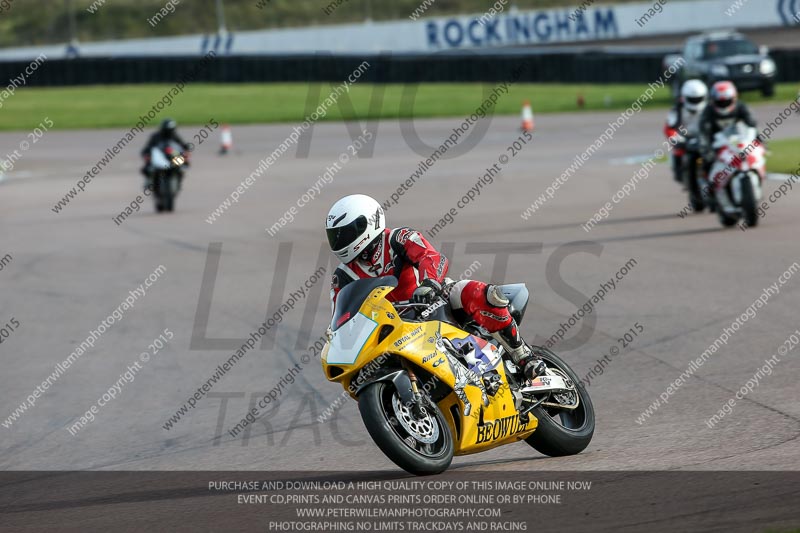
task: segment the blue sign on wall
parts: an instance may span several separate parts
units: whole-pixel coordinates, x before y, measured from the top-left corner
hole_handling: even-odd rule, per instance
[[[482,21],[478,18],[468,19],[450,19],[430,21],[426,26],[426,39],[429,48],[437,49],[534,44],[578,40],[590,40],[616,38],[620,35],[614,8],[598,8],[588,12],[577,14],[573,11],[541,11],[526,13],[499,15]]]

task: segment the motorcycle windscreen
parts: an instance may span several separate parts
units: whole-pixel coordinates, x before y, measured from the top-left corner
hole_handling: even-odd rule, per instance
[[[327,364],[353,364],[369,338],[378,326],[376,322],[358,311],[375,288],[388,286],[397,287],[397,279],[391,276],[384,277],[356,280],[346,285],[338,294],[330,327],[332,332],[326,358]]]
[[[341,289],[337,296],[333,315],[330,327],[334,332],[350,320],[355,317],[364,302],[373,290],[381,286],[396,287],[398,283],[397,279],[392,276],[384,276],[384,277],[360,279],[349,283]]]
[[[150,165],[155,168],[163,170],[169,169],[171,165],[170,161],[162,150],[156,147],[151,149],[151,156]]]
[[[354,363],[358,357],[367,341],[378,326],[378,323],[372,320],[360,312],[355,312],[357,313],[341,327],[332,333],[329,343],[326,359],[327,364],[344,364],[349,365]]]

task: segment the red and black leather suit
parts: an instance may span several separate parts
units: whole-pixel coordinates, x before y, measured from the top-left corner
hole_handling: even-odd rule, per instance
[[[398,279],[398,286],[386,297],[391,301],[404,301],[409,300],[417,287],[426,279],[432,279],[444,285],[449,265],[448,260],[431,245],[418,231],[405,227],[393,229],[386,229],[382,235],[356,259],[346,264],[340,264],[333,274],[331,290],[332,306],[340,290],[349,283],[358,279],[391,275]],[[487,299],[487,284],[479,281],[463,280],[457,282],[448,288],[450,304],[454,310],[462,310],[475,322],[491,333],[507,328],[513,321],[508,308],[491,305]],[[513,336],[519,335],[514,331]]]

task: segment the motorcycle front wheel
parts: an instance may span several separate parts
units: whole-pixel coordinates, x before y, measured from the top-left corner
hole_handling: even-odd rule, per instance
[[[742,208],[744,220],[748,227],[752,227],[757,225],[759,220],[757,209],[757,203],[756,196],[749,174],[743,178],[742,185]]]
[[[694,170],[686,170],[686,187],[688,191],[690,204],[694,213],[701,213],[706,209],[706,204],[704,200],[702,186],[697,177],[702,170],[695,161],[689,161],[686,165],[694,165]]]
[[[448,468],[453,458],[454,450],[453,438],[448,425],[440,409],[432,402],[425,406],[426,412],[424,417],[417,418],[408,407],[403,405],[393,384],[389,382],[377,382],[363,389],[358,398],[358,406],[363,421],[372,439],[389,459],[401,468],[414,475],[429,475],[441,473]]]
[[[543,360],[550,369],[555,369],[570,379],[575,384],[575,392],[578,396],[578,406],[573,410],[544,406],[535,407],[532,412],[538,419],[538,425],[535,431],[524,441],[542,454],[554,457],[574,455],[583,451],[590,444],[595,428],[595,415],[592,403],[588,393],[580,379],[564,360],[546,348],[536,346],[532,346],[534,353]]]
[[[163,179],[162,195],[163,201],[163,209],[168,212],[172,212],[174,209],[174,204],[175,192],[174,183],[176,179],[174,176],[169,175],[165,175]]]

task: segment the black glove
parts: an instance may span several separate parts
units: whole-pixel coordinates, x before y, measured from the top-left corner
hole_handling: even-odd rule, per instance
[[[428,279],[423,280],[419,287],[414,290],[412,297],[412,302],[417,303],[431,304],[440,296],[442,289],[442,285],[436,280],[428,278]]]

